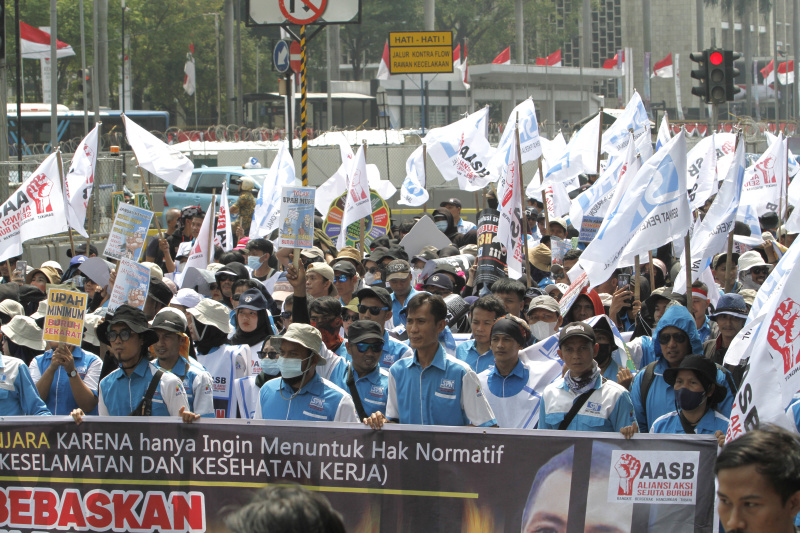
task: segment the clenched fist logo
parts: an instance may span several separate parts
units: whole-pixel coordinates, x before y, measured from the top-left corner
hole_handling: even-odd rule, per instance
[[[641,462],[633,456],[629,454],[622,454],[614,467],[619,477],[619,484],[618,495],[627,496],[632,495],[633,483],[636,477],[639,473],[641,469]]]
[[[128,301],[127,303],[133,307],[140,307],[144,304],[146,300],[146,296],[145,291],[141,288],[132,288],[128,293]]]
[[[53,208],[50,199],[50,193],[53,187],[52,181],[44,174],[39,174],[32,179],[26,189],[27,195],[36,203],[37,214],[41,214],[47,212],[52,212]]]

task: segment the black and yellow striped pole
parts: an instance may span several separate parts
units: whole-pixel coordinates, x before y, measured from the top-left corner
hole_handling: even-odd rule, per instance
[[[308,143],[307,120],[307,92],[306,69],[306,25],[300,25],[300,32],[301,60],[301,119],[302,141],[301,164],[301,173],[303,186],[308,186]]]

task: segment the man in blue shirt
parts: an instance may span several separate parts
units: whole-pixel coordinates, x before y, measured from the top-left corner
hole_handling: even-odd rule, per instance
[[[254,413],[254,419],[319,421],[338,422],[358,422],[352,398],[348,393],[332,382],[321,377],[316,371],[317,365],[326,365],[326,360],[320,356],[319,351],[322,344],[321,334],[315,327],[300,323],[292,323],[283,335],[270,337],[269,342],[279,350],[278,363],[282,378],[270,380],[261,387]]]
[[[348,331],[346,345],[351,359],[346,376],[345,388],[352,396],[359,418],[363,419],[378,411],[385,411],[388,394],[388,385],[389,371],[379,365],[384,349],[384,337],[381,326],[377,323],[369,320],[358,320],[352,323]]]
[[[715,339],[719,334],[719,329],[716,323],[710,320],[707,314],[707,310],[709,306],[708,287],[704,282],[697,281],[692,284],[692,291],[691,310],[694,317],[699,336],[702,343],[710,338]]]
[[[97,414],[99,380],[103,362],[97,355],[83,351],[80,347],[54,343],[52,348],[34,359],[29,366],[30,374],[41,397],[53,415],[69,415],[73,409],[80,407],[90,414]]]
[[[51,415],[44,401],[40,398],[35,385],[31,378],[28,368],[21,359],[3,354],[0,358],[0,415],[4,416],[39,415]]]
[[[383,336],[383,350],[380,360],[380,367],[389,369],[395,362],[405,357],[410,357],[414,354],[409,347],[404,343],[391,338],[384,325],[392,319],[393,313],[391,309],[392,304],[391,297],[387,290],[380,286],[362,288],[357,294],[359,301],[358,309],[359,313],[359,319],[372,321],[378,324]]]
[[[414,351],[414,357],[402,359],[390,368],[388,401],[385,415],[379,411],[364,420],[366,424],[378,430],[386,421],[407,424],[462,426],[470,425],[484,427],[497,425],[496,421],[476,374],[466,363],[446,354],[439,340],[439,334],[446,328],[447,306],[442,297],[428,293],[419,293],[410,300],[407,307],[407,328],[410,344]]]
[[[406,261],[401,259],[397,259],[389,263],[387,267],[387,281],[392,290],[391,301],[392,318],[394,327],[406,324],[406,317],[405,313],[401,313],[408,301],[418,292],[412,286],[412,277],[410,264]]]
[[[466,220],[461,217],[462,203],[458,198],[451,198],[446,201],[441,202],[439,206],[448,210],[452,214],[454,223],[455,222],[458,233],[465,234],[471,230],[476,228],[475,224]]]
[[[629,439],[636,431],[633,415],[633,406],[629,392],[623,387],[602,377],[599,367],[594,358],[598,350],[598,346],[593,328],[584,322],[572,322],[563,328],[560,333],[558,353],[567,370],[564,376],[548,386],[545,390],[539,421],[539,429],[550,429],[604,432],[620,432]],[[572,420],[567,416],[572,411]],[[574,406],[579,406],[575,412]]]
[[[475,301],[470,309],[470,321],[473,338],[458,345],[456,349],[456,358],[465,362],[478,374],[492,367],[495,361],[491,346],[492,327],[499,318],[506,314],[503,302],[495,295],[486,295]]]

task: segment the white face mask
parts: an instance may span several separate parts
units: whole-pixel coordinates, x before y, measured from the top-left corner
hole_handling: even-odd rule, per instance
[[[540,341],[545,339],[556,333],[557,327],[557,322],[550,322],[538,321],[530,325],[531,332],[536,340]]]
[[[371,273],[372,272],[367,272],[364,277],[364,284],[368,286],[369,286],[373,284],[375,280],[375,274]]]

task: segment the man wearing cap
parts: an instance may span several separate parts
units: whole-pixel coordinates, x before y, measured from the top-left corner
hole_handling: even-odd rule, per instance
[[[567,225],[566,221],[562,218],[558,217],[554,217],[549,219],[549,235],[565,240],[567,239]]]
[[[716,323],[710,320],[707,315],[707,311],[709,306],[709,287],[704,283],[698,280],[692,284],[692,294],[691,309],[700,338],[701,342],[704,342],[710,338],[716,338],[719,333]],[[717,290],[714,286],[713,290]]]
[[[364,287],[357,294],[359,301],[358,309],[360,321],[369,321],[377,323],[380,329],[383,345],[379,363],[382,368],[389,368],[396,362],[405,357],[410,357],[414,354],[409,347],[404,343],[391,338],[386,328],[386,324],[390,323],[393,314],[391,297],[386,289],[379,287]]]
[[[472,370],[479,374],[494,365],[494,355],[491,349],[491,333],[493,324],[506,313],[503,303],[498,297],[490,294],[479,298],[472,304],[469,316],[473,339],[461,343],[457,346],[455,357],[469,365]]]
[[[334,277],[333,278],[333,283],[338,293],[342,306],[346,306],[353,297],[357,285],[359,281],[355,267],[349,261],[340,261],[332,265]]]
[[[80,407],[89,414],[97,414],[98,392],[102,362],[98,356],[84,351],[81,347],[55,343],[50,343],[50,349],[35,358],[29,365],[30,374],[40,396],[45,402],[53,415],[69,415],[73,409]]]
[[[101,381],[100,386],[98,411],[100,416],[128,416],[135,413],[141,415],[146,405],[146,393],[153,382],[158,383],[150,402],[150,415],[155,416],[180,416],[188,411],[188,399],[180,378],[169,372],[164,372],[147,359],[148,348],[158,340],[158,335],[150,329],[144,314],[141,310],[125,304],[120,306],[97,327],[97,335],[100,341],[109,347],[108,355],[115,359],[119,367]],[[85,414],[79,409],[71,413],[78,424]]]
[[[317,262],[309,264],[306,270],[306,291],[308,295],[314,298],[320,298],[326,296],[335,296],[335,288],[333,284],[334,275],[334,271],[328,264]]]
[[[98,250],[96,246],[92,244],[89,244],[89,253],[87,254],[87,243],[82,243],[75,246],[74,256],[82,255],[88,257],[98,257]],[[67,257],[71,258],[73,257],[73,253],[71,248],[68,248],[66,253]]]
[[[730,274],[727,273],[727,262],[728,254],[722,253],[714,257],[711,265],[713,277],[722,290],[725,290],[728,281],[731,282],[732,292],[737,292],[741,288],[741,284],[737,278],[737,263],[740,255],[737,253],[732,253],[731,268]]]
[[[447,354],[439,341],[439,335],[446,327],[447,305],[441,297],[427,293],[419,293],[409,301],[407,326],[410,344],[414,351],[414,357],[401,359],[390,368],[389,387],[389,396],[385,415],[378,410],[363,422],[374,429],[380,429],[386,421],[407,424],[462,426],[471,425],[480,427],[495,426],[497,423],[475,373],[467,364]]]
[[[317,365],[327,365],[326,361],[319,353],[322,337],[317,329],[307,324],[292,323],[283,335],[270,337],[269,341],[278,351],[278,365],[282,378],[270,380],[261,387],[254,414],[254,419],[344,422],[359,422],[352,397],[343,389],[319,375],[316,371]]]
[[[742,285],[741,289],[750,289],[758,291],[768,276],[772,269],[772,265],[767,264],[758,251],[751,250],[744,253],[739,257],[738,264],[738,279]]]
[[[160,239],[156,235],[148,244],[145,250],[145,261],[156,264],[163,269],[167,266],[164,261],[165,257],[160,247]],[[164,216],[166,227],[163,234],[170,236],[175,232],[181,213],[179,209],[175,208],[170,208],[165,211]]]
[[[714,313],[710,317],[718,327],[718,335],[714,338],[710,338],[704,342],[703,347],[704,355],[718,365],[723,365],[725,355],[733,340],[746,323],[748,312],[744,298],[740,294],[730,293],[722,295],[718,301]],[[743,376],[744,366],[725,366],[731,373],[736,384],[740,386]]]
[[[454,286],[449,276],[443,273],[435,273],[427,279],[424,286],[424,290],[432,294],[436,294],[444,298],[452,294],[454,290]]]
[[[157,313],[150,325],[151,329],[157,334],[158,340],[151,346],[151,352],[155,354],[156,358],[154,362],[156,366],[177,376],[182,380],[186,393],[190,411],[202,417],[211,418],[215,417],[212,386],[213,379],[210,373],[193,359],[188,356],[190,340],[186,334],[187,323],[184,313],[176,309],[167,307]]]
[[[531,333],[525,322],[521,319],[512,315],[507,315],[495,321],[491,328],[491,348],[495,363],[478,375],[483,390],[501,428],[535,429],[539,421],[540,403],[544,389],[555,379],[561,375],[561,365],[556,361],[543,360],[523,362],[519,357],[520,350],[529,344]]]
[[[529,249],[528,254],[528,262],[531,267],[531,280],[541,288],[543,288],[554,281],[550,274],[552,254],[550,248],[544,244],[540,244]]]
[[[226,265],[218,269],[215,273],[215,279],[222,294],[222,302],[231,309],[233,308],[232,295],[233,297],[233,284],[240,279],[249,279],[250,275],[244,264],[234,262]]]
[[[563,377],[559,378],[545,389],[539,421],[539,429],[549,429],[604,432],[620,432],[628,439],[636,432],[633,415],[633,406],[630,393],[623,386],[602,377],[599,367],[595,360],[598,348],[593,328],[584,322],[573,322],[564,327],[560,333],[558,354],[567,370]]]
[[[527,321],[530,327],[535,342],[541,341],[555,334],[562,323],[563,319],[561,315],[559,304],[552,296],[538,296],[532,299],[526,314]]]
[[[465,220],[461,217],[462,203],[458,198],[451,198],[440,203],[440,207],[447,209],[452,215],[454,222],[457,221],[456,226],[458,233],[465,234],[477,226],[473,223]]]
[[[349,327],[346,344],[350,361],[345,380],[345,389],[350,393],[360,420],[368,417],[377,411],[385,411],[388,397],[388,387],[389,371],[378,363],[382,360],[385,341],[381,326],[372,320],[357,320]]]
[[[393,326],[395,327],[406,324],[406,317],[405,313],[401,313],[409,299],[419,292],[412,287],[412,278],[411,267],[407,260],[398,259],[390,262],[387,268],[387,281],[392,290],[391,298],[392,302],[391,306]]]

